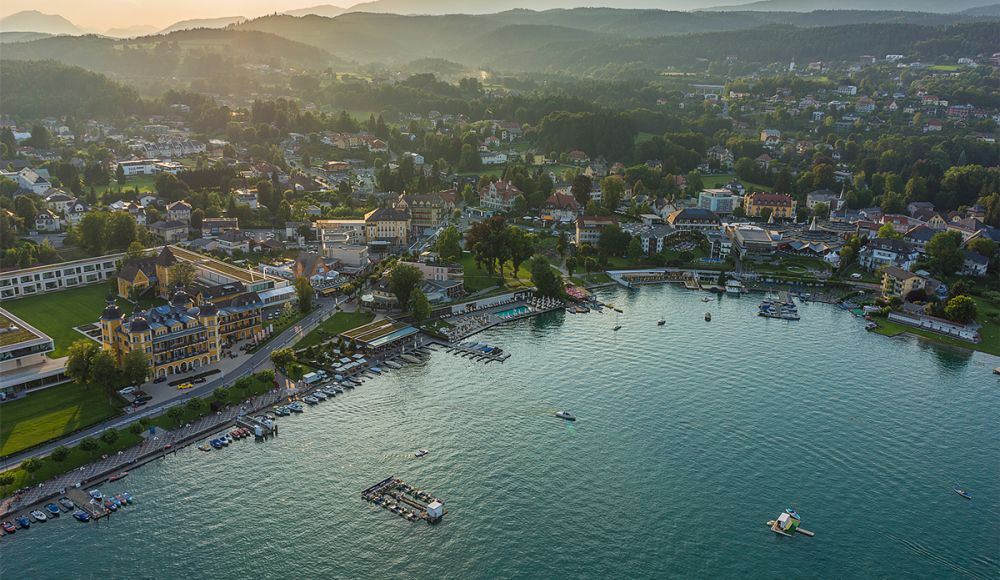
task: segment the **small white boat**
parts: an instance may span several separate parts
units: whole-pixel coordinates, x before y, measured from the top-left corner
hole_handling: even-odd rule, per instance
[[[390,361],[385,361],[383,364],[388,367],[394,369],[400,369],[403,367],[397,363]]]
[[[40,510],[34,510],[30,512],[30,515],[40,522],[45,522],[48,518],[48,516]]]
[[[623,327],[619,324],[617,324],[613,327],[613,331],[617,331],[621,329]]]
[[[321,390],[317,390],[313,392],[312,396],[320,400],[326,400],[329,396]]]
[[[421,449],[417,451],[413,454],[417,457],[420,457],[429,453],[429,451],[425,449]]]
[[[287,407],[290,411],[295,413],[299,413],[303,412],[304,408],[303,407],[300,403],[294,402],[290,404]]]
[[[558,411],[554,414],[558,417],[573,421],[574,420],[576,419],[576,416],[564,411]]]
[[[303,401],[304,401],[309,404],[318,404],[319,401],[320,400],[312,396],[305,396],[307,397],[303,397]]]
[[[714,301],[715,299],[715,297],[704,297],[703,299],[702,297],[702,302],[707,302]]]
[[[371,367],[367,370],[369,370],[377,374],[380,374],[384,371],[378,367]]]
[[[660,318],[657,322],[657,325],[660,326],[665,325],[665,321],[666,322],[664,318]]]

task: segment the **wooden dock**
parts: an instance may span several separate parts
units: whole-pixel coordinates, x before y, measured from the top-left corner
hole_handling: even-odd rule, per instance
[[[92,497],[81,488],[70,488],[66,490],[66,496],[78,506],[89,514],[92,518],[96,520],[101,518],[110,516],[110,512],[94,503],[91,503]]]
[[[398,357],[409,363],[416,364],[422,361],[418,358],[408,354],[403,354]]]

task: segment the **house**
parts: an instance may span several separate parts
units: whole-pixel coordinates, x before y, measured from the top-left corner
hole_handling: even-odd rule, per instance
[[[481,205],[487,208],[506,212],[511,210],[516,197],[524,194],[509,182],[499,181],[490,184],[480,190],[480,201]]]
[[[328,273],[332,272],[322,255],[316,252],[309,252],[303,251],[298,254],[292,266],[292,271],[293,277],[304,277],[313,282],[326,278]]]
[[[919,210],[927,209],[934,210],[934,204],[930,202],[912,202],[906,206],[911,215],[915,214]]]
[[[85,214],[91,211],[92,207],[88,204],[79,200],[76,200],[67,206],[67,208],[64,213],[66,223],[71,226],[76,226]]]
[[[446,204],[443,198],[437,194],[430,194],[426,195],[400,195],[393,204],[396,209],[409,213],[411,217],[411,225],[418,234],[428,228],[438,228],[444,224],[444,220],[448,218]]]
[[[773,254],[776,247],[776,238],[769,231],[759,227],[741,224],[739,225],[731,225],[726,228],[726,235],[731,241],[732,252],[739,261],[748,257],[755,259]]]
[[[599,241],[601,232],[610,225],[618,225],[618,221],[616,217],[612,216],[579,216],[576,221],[576,243],[577,247],[587,244],[597,247]]]
[[[905,270],[914,266],[919,257],[919,251],[907,242],[899,240],[880,238],[874,238],[859,251],[858,258],[860,265],[871,270],[876,270],[883,266],[893,266]]]
[[[924,132],[941,131],[943,127],[943,123],[937,119],[930,119],[927,123],[923,129]]]
[[[46,208],[43,208],[36,213],[34,225],[34,229],[39,232],[46,231],[58,231],[60,228],[60,220],[57,214]]]
[[[771,214],[774,218],[781,218],[790,219],[796,217],[796,201],[788,195],[783,194],[758,192],[756,193],[746,194],[744,198],[744,210],[747,216],[754,217],[760,217],[764,210],[770,208]]]
[[[418,168],[423,166],[424,162],[424,157],[417,153],[411,152],[407,152],[402,155],[406,158],[410,158],[413,162],[414,166]]]
[[[780,144],[781,136],[781,131],[774,129],[763,129],[760,135],[760,141],[763,142],[764,146],[772,148],[776,147]]]
[[[240,189],[235,192],[236,196],[236,203],[239,205],[248,205],[253,210],[257,210],[259,207],[257,190],[255,189]]]
[[[989,258],[975,252],[967,250],[964,250],[964,257],[965,255],[963,274],[974,276],[982,276],[986,274],[987,269],[989,262]]]
[[[481,152],[480,155],[481,162],[485,165],[501,165],[507,162],[508,157],[505,153],[498,151],[490,151],[486,152]]]
[[[65,212],[69,205],[76,201],[74,197],[61,189],[51,188],[45,192],[44,200],[48,208],[58,213]]]
[[[698,206],[720,215],[727,215],[731,216],[736,206],[738,206],[741,198],[729,189],[722,188],[718,189],[707,189],[699,193],[698,202]]]
[[[160,161],[159,159],[131,159],[119,161],[116,168],[122,168],[126,177],[141,175],[154,175],[154,164]]]
[[[735,194],[741,197],[745,194],[745,187],[739,180],[735,178],[722,187],[731,191]]]
[[[670,226],[663,223],[658,218],[655,223],[644,219],[644,223],[635,223],[623,224],[622,229],[640,240],[641,246],[644,254],[648,255],[662,251],[670,239],[676,237],[677,232]]]
[[[855,111],[862,113],[868,113],[873,111],[876,106],[876,102],[870,98],[866,97],[861,97],[855,104]]]
[[[840,85],[834,92],[844,96],[852,96],[857,94],[857,87],[852,85]]]
[[[919,225],[912,228],[904,234],[903,241],[909,244],[920,253],[924,253],[926,244],[939,232],[928,225]],[[938,214],[934,214],[939,218]]]
[[[217,249],[224,251],[231,255],[237,250],[243,253],[250,252],[249,240],[244,233],[237,228],[224,230],[215,240]]]
[[[917,274],[896,266],[891,265],[883,268],[882,289],[882,293],[884,297],[898,296],[904,297],[912,291],[919,289],[925,289],[927,279]]]
[[[163,206],[163,199],[155,194],[147,192],[139,196],[138,199],[139,204],[142,208],[146,208],[151,205],[158,206]]]
[[[49,180],[41,174],[42,170],[35,170],[29,167],[25,167],[15,174],[5,174],[6,177],[10,178],[17,183],[20,188],[41,195],[52,188]]]
[[[873,207],[869,208],[866,208],[859,210],[859,214],[865,219],[875,222],[879,222],[884,214],[883,210],[879,207]]]
[[[589,162],[589,158],[585,152],[577,150],[574,150],[568,154],[568,158],[570,162],[578,165],[582,165]]]
[[[841,199],[839,195],[828,189],[814,191],[807,194],[807,207],[811,210],[815,209],[816,205],[820,203],[826,204],[832,212],[837,210],[839,207]]]
[[[202,237],[218,236],[227,231],[234,229],[239,230],[238,218],[206,218],[202,220],[201,229],[201,233]]]
[[[568,195],[555,193],[547,199],[540,210],[539,215],[543,221],[560,222],[569,223],[576,219],[580,215],[582,208],[573,195]]]
[[[898,233],[904,233],[917,225],[921,225],[921,221],[913,217],[897,214],[885,214],[879,221],[882,225],[891,224]]]
[[[607,176],[608,172],[607,167],[602,163],[591,163],[585,170],[583,173],[595,181],[602,179]]]
[[[178,201],[172,203],[167,206],[167,213],[168,221],[177,221],[186,224],[190,224],[192,206],[184,201]]]
[[[978,331],[980,326],[974,322],[967,324],[963,324],[923,314],[892,311],[886,316],[889,321],[899,323],[944,335],[976,343],[980,341],[981,337]]]
[[[171,243],[187,239],[189,227],[187,223],[182,222],[175,220],[169,220],[165,221],[161,220],[153,224],[148,225],[149,232],[163,238],[167,243]]]
[[[698,207],[678,210],[670,213],[666,219],[669,225],[678,230],[722,231],[722,223],[720,218],[717,214],[707,209]]]
[[[762,154],[756,158],[756,162],[758,165],[765,166],[773,162],[773,158],[766,154]]]
[[[411,229],[411,217],[408,213],[392,208],[379,208],[365,214],[365,228],[367,242],[374,253],[384,253],[395,249],[399,249],[408,244],[409,236]]]

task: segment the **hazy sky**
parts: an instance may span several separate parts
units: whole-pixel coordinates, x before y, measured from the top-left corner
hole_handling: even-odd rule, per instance
[[[168,2],[129,0],[30,0],[26,2],[7,1],[2,3],[0,17],[26,10],[36,10],[45,14],[56,14],[64,17],[78,26],[95,28],[102,31],[114,27],[126,27],[134,25],[150,25],[165,27],[181,20],[235,16],[255,17],[270,13],[329,4],[335,6],[348,7],[357,3],[349,0],[281,0],[277,1],[253,0],[175,0]]]

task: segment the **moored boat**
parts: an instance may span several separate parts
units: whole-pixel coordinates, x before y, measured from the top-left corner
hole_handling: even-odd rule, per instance
[[[110,476],[108,479],[109,482],[113,482],[122,479],[127,476],[129,472],[125,471],[124,471],[117,474]]]
[[[51,503],[43,507],[48,512],[51,517],[57,517],[61,515],[60,508],[55,503]]]
[[[122,505],[126,505],[128,503],[128,499],[122,494],[118,494],[114,496],[114,499]]]
[[[16,527],[12,523],[8,521],[3,521],[5,522],[0,523],[0,528],[2,528],[4,532],[9,533],[7,534],[12,534],[16,532]]]
[[[67,498],[62,498],[58,500],[65,512],[69,512],[75,510],[76,508],[75,504]]]
[[[43,511],[37,509],[30,512],[30,516],[35,518],[38,522],[43,522],[47,521],[48,517]]]
[[[614,325],[612,330],[615,331],[617,331],[621,329],[623,327],[619,324],[615,324],[617,325]]]
[[[117,511],[118,507],[114,502],[109,499],[104,501],[102,505],[106,510],[113,511]]]
[[[123,491],[121,495],[130,503],[133,503],[134,501],[133,497],[128,493]]]
[[[15,522],[22,528],[29,528],[31,523],[28,517],[22,515],[15,518]]]
[[[73,513],[73,517],[77,519],[82,522],[86,522],[90,520],[90,515],[86,511],[82,510],[78,510]]]
[[[293,402],[286,407],[293,413],[301,413],[304,411],[304,407],[300,404],[296,402]]]
[[[329,396],[321,390],[317,390],[313,392],[312,396],[320,400],[326,400]]]
[[[318,404],[319,400],[315,397],[311,396],[304,396],[302,400],[307,403],[313,405]]]
[[[89,491],[89,495],[94,499],[99,501],[103,500],[103,496],[101,492],[99,490],[95,489]]]

